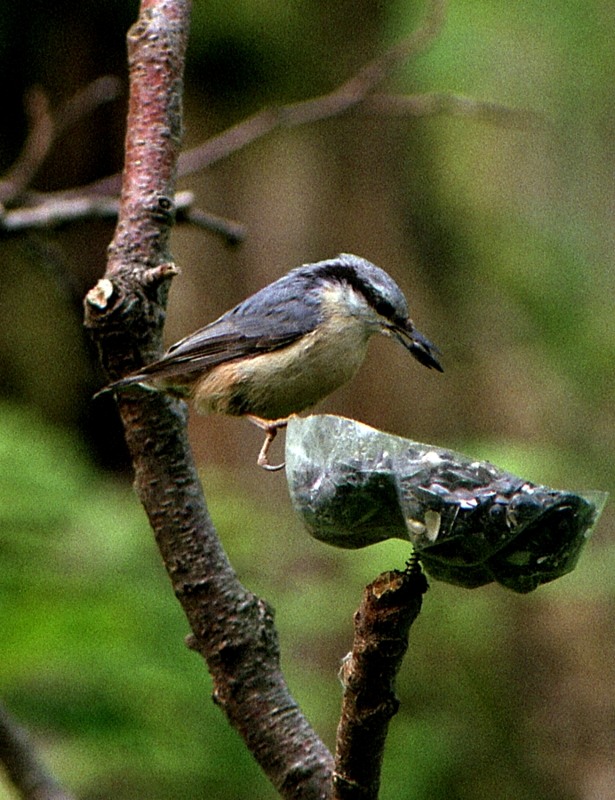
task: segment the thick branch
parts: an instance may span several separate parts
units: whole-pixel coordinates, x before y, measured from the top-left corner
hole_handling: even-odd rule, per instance
[[[4,769],[8,778],[24,800],[70,800],[69,795],[63,791],[47,771],[38,758],[33,744],[24,729],[23,730],[0,704],[0,764]]]
[[[163,396],[149,394],[144,398],[127,398],[120,404],[127,440],[136,470],[135,484],[150,520],[176,595],[181,603],[193,631],[188,644],[206,659],[214,684],[214,699],[243,738],[255,758],[282,796],[294,800],[312,800],[328,797],[332,770],[332,758],[301,713],[287,688],[280,668],[278,639],[271,610],[264,601],[249,592],[241,585],[224,552],[208,512],[188,446],[183,405]]]
[[[329,796],[333,759],[306,721],[288,691],[279,667],[279,650],[272,614],[266,603],[243,589],[228,561],[211,521],[187,441],[185,405],[162,394],[139,392],[123,394],[118,403],[135,471],[135,485],[149,518],[174,589],[191,626],[190,646],[206,658],[214,683],[214,697],[279,792],[285,797],[312,800]],[[158,348],[169,279],[175,272],[168,250],[168,236],[175,208],[172,202],[181,129],[181,84],[188,23],[188,0],[143,0],[140,18],[129,34],[131,77],[125,165],[119,221],[111,247],[107,274],[86,297],[86,322],[96,337],[103,362],[113,377],[151,359]]]
[[[399,703],[394,692],[395,679],[408,645],[409,628],[420,612],[423,595],[427,588],[427,583],[416,561],[408,571],[384,573],[365,589],[362,602],[354,617],[355,635],[352,652],[346,657],[341,670],[341,677],[345,689],[340,722],[338,727],[334,779],[334,800],[377,800],[384,747],[390,719],[397,713]]]

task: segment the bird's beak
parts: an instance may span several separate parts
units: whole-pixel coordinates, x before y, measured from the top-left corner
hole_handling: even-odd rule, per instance
[[[407,349],[408,349],[415,359],[425,366],[443,373],[443,368],[435,355],[440,353],[439,349],[417,330],[414,326],[411,320],[407,320],[404,324],[387,326],[387,332]]]

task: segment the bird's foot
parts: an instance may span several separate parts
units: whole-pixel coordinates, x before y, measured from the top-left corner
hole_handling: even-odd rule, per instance
[[[257,460],[258,466],[270,471],[277,471],[284,468],[285,462],[275,465],[269,463],[268,456],[271,445],[275,438],[279,429],[285,428],[288,423],[288,418],[284,418],[275,420],[267,420],[251,415],[247,415],[247,418],[253,423],[265,431],[265,440],[259,453]]]

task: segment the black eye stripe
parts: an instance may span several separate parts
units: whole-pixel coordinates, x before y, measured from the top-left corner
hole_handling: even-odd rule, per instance
[[[394,307],[390,302],[386,300],[368,284],[361,279],[354,268],[345,264],[343,265],[332,262],[322,266],[317,275],[320,278],[332,278],[347,283],[356,291],[363,295],[367,301],[376,311],[380,315],[390,320],[396,316],[396,312]]]

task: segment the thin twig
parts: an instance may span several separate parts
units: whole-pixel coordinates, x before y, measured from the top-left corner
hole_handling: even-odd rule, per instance
[[[218,235],[222,236],[228,245],[236,245],[242,242],[246,236],[246,227],[237,221],[227,219],[194,207],[190,204],[185,204],[183,207],[177,206],[177,222],[186,222]]]
[[[531,130],[546,130],[550,127],[547,118],[537,112],[527,109],[517,109],[501,104],[460,95],[440,92],[427,92],[413,95],[376,94],[366,99],[362,106],[362,111],[380,116],[417,117],[437,116],[460,117],[468,118],[478,122],[502,126],[510,129]]]
[[[409,95],[375,94],[367,97],[356,107],[363,113],[389,117],[431,117],[435,116],[462,117],[486,124],[527,131],[546,131],[551,127],[547,118],[531,110],[511,108],[502,104],[477,100],[470,97],[440,92]],[[0,233],[12,234],[35,228],[54,228],[67,223],[99,219],[116,219],[120,202],[113,193],[119,191],[120,173],[77,189],[59,191],[54,193],[28,193],[23,196],[24,204],[18,208],[0,211]],[[179,158],[178,175],[186,176],[213,164],[287,124],[286,107],[262,111],[197,147],[182,153]],[[242,224],[194,207],[194,195],[187,191],[176,194],[177,222],[186,222],[222,236],[231,245],[243,241],[247,232]],[[5,181],[1,181],[0,188],[1,195]],[[346,106],[345,112],[352,110],[352,106]]]
[[[423,24],[414,33],[362,67],[357,73],[327,94],[291,104],[266,108],[207,140],[202,144],[180,154],[177,169],[179,177],[191,175],[212,165],[279,129],[313,123],[356,110],[369,114],[418,117],[442,115],[461,116],[492,124],[531,130],[545,129],[548,125],[543,118],[530,111],[446,93],[427,93],[405,96],[374,92],[399,64],[427,49],[441,33],[446,17],[446,1],[432,0]],[[46,228],[81,220],[116,217],[121,179],[119,172],[77,189],[45,194],[24,193],[52,144],[67,127],[101,104],[116,97],[121,84],[109,76],[95,81],[73,97],[51,117],[41,98],[35,94],[32,101],[30,135],[21,157],[0,184],[0,204],[23,196],[23,207],[0,214],[0,232],[15,233],[30,228]],[[238,223],[195,208],[178,195],[177,212],[179,221],[188,222],[224,237],[228,244],[235,244],[245,238],[245,229]]]
[[[52,117],[49,108],[46,95],[40,87],[34,87],[26,94],[25,104],[28,121],[28,135],[18,159],[0,181],[0,203],[4,205],[12,202],[16,202],[22,193],[30,184],[34,176],[42,164],[48,153],[54,138]]]
[[[219,161],[279,128],[303,125],[337,116],[361,104],[388,77],[399,64],[429,47],[441,33],[446,17],[446,2],[442,0],[433,0],[423,24],[407,38],[397,43],[384,53],[366,64],[354,75],[328,94],[291,104],[264,109],[180,156],[178,167],[180,176],[194,173]]]
[[[71,222],[98,219],[117,219],[119,208],[119,198],[70,192],[59,192],[52,195],[40,194],[30,196],[33,204],[0,213],[0,233],[15,233],[30,229],[39,229],[54,228]],[[194,195],[190,190],[176,193],[175,204],[177,213],[188,213],[194,203]]]
[[[410,95],[375,94],[364,99],[359,106],[362,113],[391,117],[428,117],[433,116],[464,117],[486,124],[527,131],[545,131],[550,129],[549,119],[531,110],[514,108],[465,96],[439,92]],[[66,223],[104,218],[116,219],[119,203],[116,197],[102,194],[102,190],[119,189],[119,173],[79,189],[48,193],[28,193],[24,198],[29,204],[0,214],[0,232],[13,233],[35,228],[52,228]],[[178,173],[186,175],[208,166],[253,142],[285,124],[285,110],[264,110],[199,146],[180,155]],[[193,193],[186,191],[176,194],[177,221],[187,222],[224,237],[229,245],[236,244],[246,237],[245,227],[238,222],[193,207]]]
[[[110,75],[106,75],[98,78],[88,84],[73,95],[54,112],[54,140],[58,139],[69,129],[81,120],[95,111],[101,106],[118,98],[123,91],[123,82],[117,77]]]
[[[101,105],[116,98],[121,88],[121,81],[111,76],[103,76],[89,84],[74,95],[54,112],[50,110],[47,96],[41,87],[34,87],[26,94],[25,104],[28,121],[28,134],[19,157],[9,170],[0,180],[0,205],[16,204],[30,185],[45,161],[54,143],[72,126]]]
[[[41,762],[36,753],[34,745],[25,730],[12,717],[1,704],[0,707],[0,762],[7,776],[24,800],[71,800],[69,795],[63,791]]]

